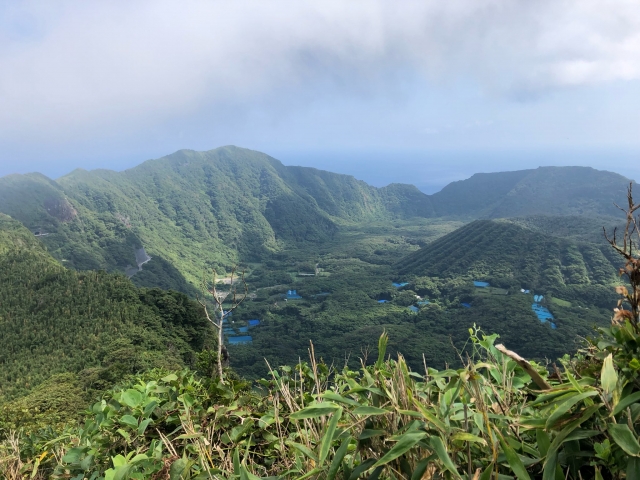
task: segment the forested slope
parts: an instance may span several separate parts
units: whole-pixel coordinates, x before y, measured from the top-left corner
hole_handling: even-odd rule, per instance
[[[0,214],[0,337],[2,341],[0,352],[0,401],[28,391],[55,373],[66,372],[80,372],[87,388],[104,388],[128,374],[158,366],[176,368],[193,361],[194,352],[202,349],[208,336],[208,326],[199,306],[182,294],[154,289],[137,289],[126,277],[102,272],[78,272],[65,268],[50,256],[31,232],[9,217]]]
[[[493,285],[534,290],[566,296],[571,292],[602,292],[603,295],[611,295],[609,287],[616,279],[617,261],[610,248],[601,243],[577,242],[540,233],[507,221],[477,220],[439,239],[402,259],[398,264],[399,273],[446,278],[461,278],[491,281]]]

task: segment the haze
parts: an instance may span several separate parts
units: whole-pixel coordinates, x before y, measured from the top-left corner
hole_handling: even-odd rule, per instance
[[[528,1],[484,0],[397,2],[385,1],[259,2],[157,2],[3,2],[0,7],[0,175],[38,171],[55,178],[77,167],[124,169],[183,148],[203,150],[231,144],[263,151],[289,164],[306,165],[352,174],[377,186],[395,182],[413,183],[428,193],[477,172],[534,168],[541,165],[582,165],[611,170],[640,181],[640,8],[637,1]]]

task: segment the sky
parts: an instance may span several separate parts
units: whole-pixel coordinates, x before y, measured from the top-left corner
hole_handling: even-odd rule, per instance
[[[637,0],[457,0],[241,1],[109,1],[0,1],[0,175],[39,171],[55,179],[78,167],[124,169],[184,148],[202,151],[231,144],[265,152],[289,165],[303,165],[351,174],[378,187],[393,182],[413,183],[427,193],[477,172],[513,170],[550,165],[581,165],[614,171],[640,181],[640,9]]]

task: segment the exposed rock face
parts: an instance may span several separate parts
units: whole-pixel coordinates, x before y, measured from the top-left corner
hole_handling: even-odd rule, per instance
[[[48,213],[48,214],[62,222],[67,223],[73,220],[77,217],[77,211],[66,198],[47,197],[44,202],[44,206]]]

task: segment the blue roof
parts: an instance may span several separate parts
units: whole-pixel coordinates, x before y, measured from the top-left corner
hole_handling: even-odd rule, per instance
[[[297,290],[288,290],[286,296],[287,299],[301,299],[302,297],[297,294]]]
[[[430,303],[430,301],[428,300],[421,300],[423,301],[418,301],[417,304],[420,305],[426,305]]]
[[[412,312],[417,313],[419,312],[419,308],[416,306],[413,305],[408,308],[412,311]]]
[[[378,303],[387,303],[390,301],[386,300],[382,299],[383,300],[378,300]]]
[[[473,282],[475,287],[486,288],[484,287],[488,287],[491,285],[487,282],[481,281],[475,281]]]
[[[468,303],[464,302],[460,304],[462,305],[462,306],[466,308],[471,308],[471,305]]]
[[[252,327],[252,326],[256,326],[260,324],[261,323],[259,319],[251,319],[253,320],[248,320],[248,325]]]
[[[399,283],[395,282],[393,282],[392,285],[397,288],[400,288],[405,286],[409,284],[408,282]]]

